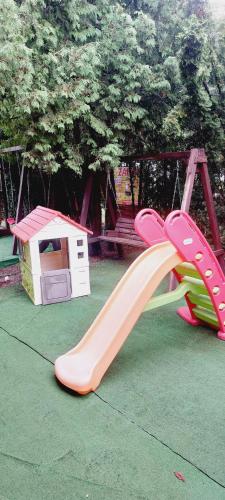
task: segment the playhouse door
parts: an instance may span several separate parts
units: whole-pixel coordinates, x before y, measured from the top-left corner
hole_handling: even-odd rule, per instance
[[[49,271],[44,272],[41,277],[42,302],[44,304],[49,304],[59,302],[67,301],[71,299],[71,284],[70,273],[69,269],[62,269]]]

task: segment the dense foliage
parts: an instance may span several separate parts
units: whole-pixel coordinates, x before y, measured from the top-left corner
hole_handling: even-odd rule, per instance
[[[88,0],[5,0],[0,5],[0,120],[1,140],[3,144],[22,142],[26,147],[26,164],[33,167],[37,165],[45,170],[55,172],[62,166],[79,173],[85,168],[96,169],[100,167],[117,165],[121,155],[154,150],[179,149],[205,146],[218,169],[224,163],[225,88],[224,25],[217,29],[209,14],[204,0]]]

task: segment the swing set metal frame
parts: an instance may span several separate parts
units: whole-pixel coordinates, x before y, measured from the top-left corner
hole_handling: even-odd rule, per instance
[[[186,169],[186,177],[181,205],[180,209],[189,212],[195,182],[196,174],[200,175],[201,182],[203,189],[203,193],[206,205],[214,250],[214,252],[218,260],[223,271],[225,271],[224,250],[222,246],[217,218],[215,208],[208,169],[208,163],[205,149],[201,148],[194,148],[187,151],[168,152],[156,154],[148,154],[140,156],[126,158],[123,160],[128,163],[137,161],[137,162],[149,160],[155,161],[172,160],[178,160]]]

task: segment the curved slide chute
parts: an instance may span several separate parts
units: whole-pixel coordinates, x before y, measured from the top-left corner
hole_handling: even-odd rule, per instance
[[[55,374],[59,381],[69,388],[81,394],[85,394],[96,389],[106,371],[125,341],[143,311],[145,306],[164,277],[182,261],[174,245],[168,241],[164,241],[144,251],[133,263],[122,278],[114,290],[92,325],[77,346],[56,360],[55,365]]]

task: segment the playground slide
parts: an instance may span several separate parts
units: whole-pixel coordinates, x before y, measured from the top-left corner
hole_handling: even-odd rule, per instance
[[[122,278],[114,290],[99,314],[83,338],[76,347],[57,359],[55,363],[55,374],[59,381],[66,386],[81,394],[85,394],[96,389],[106,371],[128,336],[150,298],[165,275],[183,261],[174,246],[168,240],[147,249],[133,263]]]

